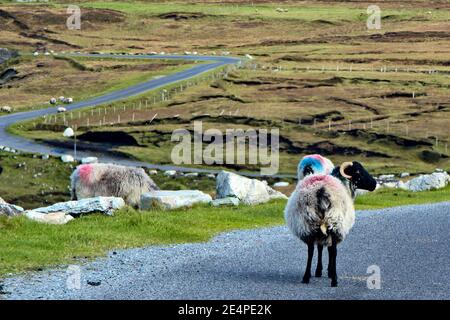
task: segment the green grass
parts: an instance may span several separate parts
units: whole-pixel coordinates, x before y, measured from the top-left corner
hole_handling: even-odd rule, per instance
[[[356,200],[356,208],[361,210],[366,209],[376,209],[396,206],[420,204],[437,202],[450,201],[450,184],[447,187],[442,189],[422,192],[413,192],[397,189],[382,189],[370,194],[358,197]]]
[[[365,21],[367,18],[367,6],[363,5],[358,8],[353,8],[334,6],[330,11],[330,7],[305,5],[301,6],[273,4],[255,5],[214,4],[170,3],[159,3],[137,2],[133,3],[117,1],[109,2],[99,2],[90,2],[82,3],[81,6],[102,9],[111,9],[120,11],[131,14],[137,14],[143,16],[153,16],[169,12],[201,12],[208,15],[225,16],[234,16],[255,17],[271,19],[289,19],[306,21],[325,20],[334,22],[341,21]],[[387,9],[382,10],[382,17],[388,16],[403,19],[413,18],[419,16],[426,16],[429,10],[421,9],[403,9],[399,10]],[[438,20],[447,20],[446,13],[435,10],[433,16],[429,19]],[[276,11],[276,8],[283,8],[289,11],[281,13]]]
[[[13,273],[37,270],[41,268],[83,261],[104,255],[108,250],[157,245],[207,241],[219,233],[237,229],[248,229],[280,225],[284,223],[283,214],[285,201],[279,200],[256,206],[247,206],[215,208],[207,206],[199,206],[188,209],[181,209],[169,212],[160,210],[141,212],[128,208],[119,211],[112,217],[95,214],[82,217],[62,226],[40,224],[21,217],[10,219],[0,216],[0,277]],[[440,190],[416,193],[385,189],[359,197],[356,202],[357,209],[374,209],[402,205],[446,201],[450,199],[450,186]]]
[[[119,212],[113,217],[98,215],[92,215],[83,217],[63,226],[56,226],[39,224],[22,217],[12,219],[0,218],[0,276],[11,273],[34,270],[42,267],[73,262],[82,257],[90,258],[105,254],[107,250],[114,249],[136,247],[148,245],[206,241],[218,233],[234,229],[242,229],[255,228],[274,225],[282,223],[282,212],[283,202],[273,202],[256,207],[242,206],[238,208],[224,208],[216,209],[202,206],[187,210],[142,212],[136,212],[131,209],[126,209]]]

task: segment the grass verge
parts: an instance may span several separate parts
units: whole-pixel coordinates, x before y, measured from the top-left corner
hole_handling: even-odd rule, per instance
[[[140,212],[127,208],[116,213],[112,218],[96,214],[83,217],[63,226],[44,225],[33,222],[23,217],[11,219],[0,217],[0,278],[12,273],[41,270],[41,268],[70,263],[79,263],[95,257],[105,255],[108,250],[156,245],[206,241],[219,233],[237,229],[247,229],[265,227],[283,224],[283,211],[286,201],[275,201],[255,206],[227,207],[216,209],[206,206],[200,206],[189,209],[182,209],[169,212],[160,211]],[[415,193],[404,191],[385,189],[359,197],[356,202],[357,209],[374,209],[400,205],[417,204],[450,200],[450,186],[440,190]]]

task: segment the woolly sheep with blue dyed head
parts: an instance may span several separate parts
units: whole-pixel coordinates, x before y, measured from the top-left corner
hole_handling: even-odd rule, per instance
[[[330,259],[328,269],[328,276],[332,279],[331,286],[337,286],[336,260],[337,250],[337,244],[344,240],[355,222],[355,211],[353,202],[356,188],[371,191],[375,190],[377,184],[375,180],[364,168],[359,162],[353,162],[346,162],[334,168],[331,174],[309,174],[298,183],[296,189],[291,195],[285,208],[284,214],[286,222],[291,232],[308,245],[308,259],[305,273],[302,282],[308,283],[311,276],[311,265],[315,245],[317,245],[318,253],[318,261],[315,276],[319,278],[322,274],[322,254],[323,246],[327,246]]]

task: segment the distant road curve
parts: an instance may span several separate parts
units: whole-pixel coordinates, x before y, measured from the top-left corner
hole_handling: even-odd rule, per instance
[[[130,59],[169,59],[202,61],[211,62],[204,64],[198,65],[183,71],[156,79],[149,80],[141,83],[94,98],[64,106],[69,111],[87,107],[91,107],[120,100],[138,95],[170,84],[189,79],[201,74],[226,65],[239,64],[242,60],[234,57],[191,55],[133,55],[111,54],[80,54],[68,54],[63,56],[76,57],[111,58]],[[60,156],[69,152],[66,148],[62,148],[54,147],[8,133],[7,128],[12,125],[21,122],[57,113],[57,106],[53,106],[48,108],[37,110],[16,113],[8,115],[0,116],[0,145],[25,152],[45,154],[56,156]],[[106,152],[80,151],[76,153],[78,159],[88,156],[97,156],[101,162],[109,162],[132,166],[138,166],[163,170],[171,170],[197,172],[207,172],[214,173],[218,170],[201,169],[167,165],[160,165],[127,159],[109,154]],[[258,176],[258,174],[247,174],[251,176]]]

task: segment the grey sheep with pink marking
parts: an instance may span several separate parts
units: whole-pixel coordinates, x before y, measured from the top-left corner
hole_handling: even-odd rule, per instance
[[[95,164],[84,164],[77,167],[71,176],[71,187],[72,199],[75,200],[100,196],[107,196],[122,197],[127,204],[135,207],[139,207],[140,198],[143,193],[159,190],[158,186],[154,182],[146,173],[144,169],[110,164],[104,164],[99,163]]]

